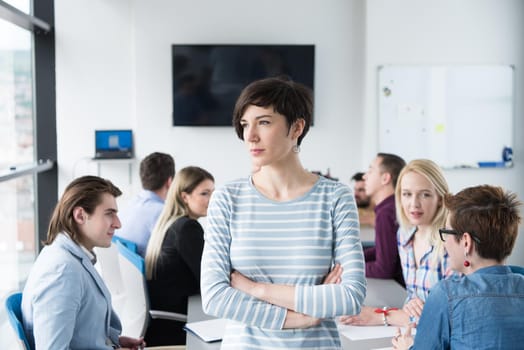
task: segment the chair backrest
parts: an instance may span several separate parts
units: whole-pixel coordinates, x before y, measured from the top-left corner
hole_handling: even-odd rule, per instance
[[[21,309],[22,293],[18,292],[10,295],[5,301],[5,305],[10,323],[16,334],[21,344],[25,350],[31,350],[28,340],[26,337],[23,327]]]
[[[145,275],[145,263],[143,258],[130,250],[121,242],[117,241],[116,245],[118,249],[118,257],[123,286],[125,290],[125,296],[123,306],[121,310],[115,310],[121,320],[123,329],[122,334],[127,336],[136,337],[144,336],[149,322],[149,301],[147,291]]]
[[[113,242],[117,242],[118,241],[122,243],[130,250],[135,253],[138,253],[138,249],[137,244],[127,239],[114,235],[112,239]]]
[[[118,255],[119,254],[116,242],[113,242],[109,248],[105,248],[95,247],[94,250],[97,257],[97,261],[95,267],[101,276],[111,295],[113,309],[119,316],[124,307],[126,290],[123,282]]]
[[[97,256],[97,262],[95,266],[101,275],[111,294],[113,309],[120,318],[122,325],[122,334],[127,336],[138,337],[145,335],[146,330],[149,323],[150,317],[181,321],[186,323],[187,315],[164,311],[150,310],[145,273],[145,261],[139,254],[129,249],[128,246],[119,240],[114,240],[109,248],[95,248],[95,252]]]

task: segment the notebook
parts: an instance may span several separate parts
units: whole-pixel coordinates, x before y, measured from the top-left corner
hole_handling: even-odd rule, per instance
[[[94,159],[120,159],[133,158],[134,152],[132,130],[95,130],[95,154]]]
[[[186,323],[184,329],[194,334],[204,341],[207,342],[212,342],[221,341],[223,335],[225,331],[227,320],[223,318],[216,318],[218,319],[213,319],[202,321]]]

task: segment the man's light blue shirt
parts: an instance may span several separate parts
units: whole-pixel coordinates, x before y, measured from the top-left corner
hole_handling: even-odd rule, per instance
[[[145,257],[146,248],[152,231],[163,208],[164,204],[164,200],[155,193],[148,190],[142,190],[124,210],[119,215],[122,225],[120,229],[116,231],[116,235],[129,240],[137,244],[138,252],[142,257]]]

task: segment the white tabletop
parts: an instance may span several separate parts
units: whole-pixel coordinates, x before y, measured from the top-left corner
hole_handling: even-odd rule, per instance
[[[368,279],[367,295],[364,304],[371,306],[382,306],[401,307],[405,298],[406,294],[405,290],[396,282],[392,280]],[[351,339],[346,336],[344,330],[344,325],[341,328],[341,337],[342,349],[361,350],[391,348],[391,337],[383,332],[385,330],[376,329],[377,334],[387,335],[381,338]],[[202,309],[201,298],[198,294],[189,298],[188,309],[188,322],[194,322],[214,318],[205,314]],[[188,332],[186,350],[213,350],[220,349],[220,342],[206,343],[193,334]],[[375,330],[362,328],[362,332],[372,332]],[[390,330],[393,331],[393,326]]]

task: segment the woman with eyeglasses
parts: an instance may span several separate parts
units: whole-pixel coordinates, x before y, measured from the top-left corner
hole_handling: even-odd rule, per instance
[[[430,288],[442,279],[448,277],[452,272],[447,265],[447,256],[437,230],[444,225],[448,213],[443,204],[443,198],[448,192],[448,185],[440,168],[433,161],[426,159],[417,159],[408,163],[399,174],[395,196],[397,216],[400,225],[397,235],[398,247],[407,294],[406,301],[402,309],[372,306],[364,306],[360,314],[355,316],[345,316],[340,319],[340,323],[354,325],[389,325],[404,326],[411,322],[416,322],[421,313]]]
[[[500,187],[484,185],[465,189],[454,195],[446,195],[444,203],[450,212],[444,229],[440,229],[440,234],[450,258],[449,262],[452,269],[463,274],[440,282],[431,290],[418,325],[415,340],[411,335],[411,327],[408,327],[405,334],[401,335],[399,330],[392,342],[395,349],[520,349],[524,343],[524,276],[518,273],[514,273],[510,267],[504,265],[506,258],[510,255],[515,243],[521,218],[518,207],[522,204],[513,193],[506,192]]]

